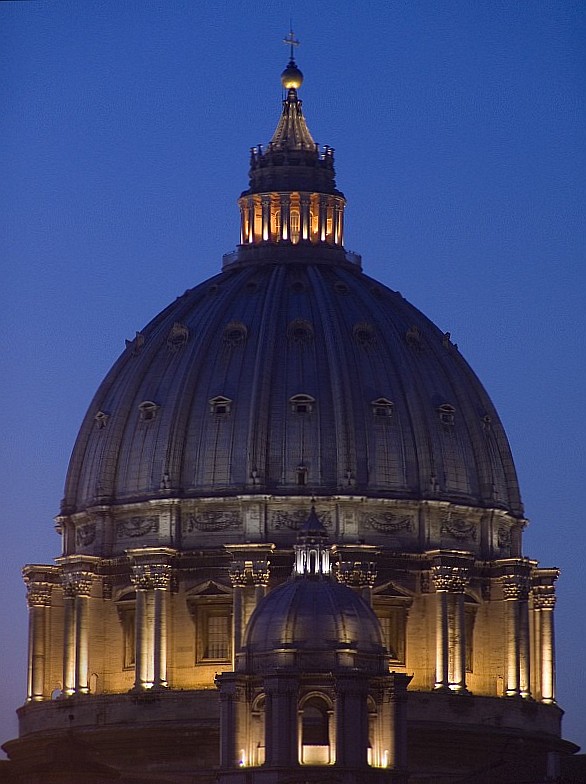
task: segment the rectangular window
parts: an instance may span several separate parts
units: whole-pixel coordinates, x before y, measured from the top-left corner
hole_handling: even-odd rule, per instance
[[[228,618],[225,616],[209,616],[207,624],[207,634],[205,643],[204,658],[209,659],[227,659],[229,656],[229,637]]]
[[[196,654],[198,664],[210,661],[229,661],[231,657],[231,621],[230,606],[223,602],[219,604],[205,604],[198,607],[196,615],[197,620],[196,625]]]
[[[388,650],[392,660],[404,664],[405,662],[406,611],[403,606],[377,605],[374,608],[380,622],[383,633],[383,641]]]

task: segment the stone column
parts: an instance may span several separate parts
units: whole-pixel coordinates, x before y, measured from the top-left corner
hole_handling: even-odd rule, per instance
[[[51,583],[35,581],[25,574],[25,580],[27,587],[27,601],[29,609],[28,665],[27,690],[27,701],[42,701],[46,697],[44,688],[45,678],[46,648],[47,621],[51,600]]]
[[[255,590],[255,606],[266,596],[270,574],[270,568],[268,560],[257,560],[251,562],[250,571]]]
[[[530,697],[530,657],[528,608],[529,580],[526,574],[517,574],[506,575],[502,578],[503,598],[505,606],[505,695]]]
[[[246,203],[243,199],[239,201],[240,213],[240,244],[245,244],[247,240],[246,221],[247,210]]]
[[[236,656],[241,650],[243,632],[243,592],[247,582],[247,578],[244,561],[239,560],[232,563],[229,573],[232,585],[233,593],[232,624],[232,667],[235,669]]]
[[[413,676],[392,672],[393,683],[390,695],[391,717],[391,725],[388,766],[396,770],[407,771],[407,687]]]
[[[537,642],[539,646],[539,652],[540,674],[539,681],[541,701],[548,704],[552,704],[556,702],[555,683],[555,645],[554,622],[554,611],[556,600],[554,584],[549,585],[533,585],[533,603],[536,620],[536,625],[539,631],[539,638]]]
[[[81,569],[70,568],[63,571],[62,578],[64,597],[64,646],[63,669],[63,693],[68,696],[75,694],[89,694],[89,598],[91,594],[93,576],[92,572]]]
[[[270,228],[271,206],[271,202],[270,195],[266,194],[261,195],[262,219],[262,241],[265,242],[269,241],[270,237]]]
[[[235,664],[235,658],[241,647],[244,631],[245,616],[244,595],[245,590],[249,601],[251,591],[254,586],[254,601],[255,605],[264,597],[268,588],[270,573],[270,555],[276,546],[271,543],[247,543],[239,545],[225,545],[225,549],[230,553],[232,560],[229,571],[233,589],[233,612],[232,619],[233,623],[232,634],[233,668]]]
[[[136,619],[135,638],[136,642],[135,663],[135,690],[167,688],[167,598],[169,593],[172,569],[169,563],[152,561],[152,555],[148,556],[149,560],[140,562],[140,555],[134,555],[138,562],[133,564],[131,578],[136,590]]]
[[[464,692],[466,688],[466,649],[464,607],[464,591],[467,583],[468,569],[462,566],[438,563],[432,566],[432,574],[436,595],[436,689],[449,689],[456,692]]]
[[[265,733],[266,756],[265,767],[271,767],[296,768],[299,763],[297,706],[299,685],[296,678],[284,675],[275,675],[265,678]]]
[[[172,560],[177,550],[165,547],[146,547],[125,551],[131,561],[131,570],[130,579],[136,591],[135,632],[135,690],[142,690],[163,688],[167,687],[167,606],[172,574]]]
[[[327,200],[325,196],[319,195],[319,216],[318,231],[319,241],[324,242],[326,241],[327,223]]]
[[[254,241],[254,202],[252,197],[247,198],[247,214],[248,218],[247,233],[247,243],[251,245]]]
[[[300,236],[302,241],[309,241],[311,232],[310,219],[310,199],[309,194],[305,193],[300,194]]]
[[[92,576],[88,573],[79,573],[76,575],[75,620],[76,660],[75,665],[75,693],[80,694],[89,694],[89,600],[92,584]]]
[[[336,561],[333,567],[334,574],[339,582],[352,588],[364,598],[370,605],[372,602],[372,589],[375,583],[377,575],[376,563],[373,558],[377,552],[377,547],[370,545],[333,545],[332,554]]]
[[[215,682],[220,691],[220,768],[226,770],[243,767],[247,767],[254,764],[251,754],[248,732],[248,715],[249,707],[246,680],[233,673],[228,672],[216,675]],[[221,775],[219,781],[223,781]]]
[[[290,210],[290,193],[281,193],[280,196],[281,218],[281,240],[291,242]]]
[[[368,680],[362,675],[340,675],[336,676],[336,765],[343,767],[362,768],[366,767],[368,763],[367,751],[368,747],[368,717],[367,702]]]

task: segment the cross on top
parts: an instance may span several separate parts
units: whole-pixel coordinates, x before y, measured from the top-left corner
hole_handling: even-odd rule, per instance
[[[290,59],[293,60],[294,58],[294,47],[300,46],[300,41],[296,38],[294,33],[291,29],[287,36],[282,40],[286,45],[290,46]]]

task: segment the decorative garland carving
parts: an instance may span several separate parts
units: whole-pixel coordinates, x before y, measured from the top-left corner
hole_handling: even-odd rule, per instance
[[[76,527],[76,545],[84,547],[91,545],[95,541],[96,535],[96,523],[89,523]]]
[[[134,516],[117,522],[116,529],[118,538],[130,537],[135,538],[144,536],[150,533],[158,533],[159,529],[159,516],[145,517]]]
[[[309,514],[309,510],[301,509],[290,512],[274,512],[272,516],[271,527],[275,530],[287,529],[293,531],[299,530],[307,520]],[[317,517],[325,528],[332,528],[331,512],[317,513]]]
[[[390,534],[397,533],[401,531],[411,532],[414,526],[412,516],[404,517],[388,512],[376,515],[374,514],[365,514],[362,518],[364,525],[381,533]]]
[[[450,516],[448,512],[448,517],[444,520],[440,530],[441,534],[446,534],[458,540],[463,541],[470,539],[475,541],[477,537],[477,525],[473,522],[469,522],[466,518],[462,517]]]
[[[182,531],[186,535],[195,531],[208,532],[217,532],[232,529],[237,529],[241,527],[241,520],[238,511],[214,510],[208,510],[194,514],[190,514],[183,520]]]

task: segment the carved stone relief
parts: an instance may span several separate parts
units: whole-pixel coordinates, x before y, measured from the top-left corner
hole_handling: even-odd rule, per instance
[[[293,531],[297,531],[306,521],[309,515],[309,510],[305,509],[298,509],[293,511],[274,511],[271,517],[271,528],[274,530],[280,530],[285,529]],[[318,518],[327,530],[332,528],[332,518],[330,512],[317,512]]]
[[[90,545],[95,541],[96,535],[96,523],[87,523],[89,524],[81,525],[76,527],[76,546],[85,547]]]
[[[476,541],[477,537],[477,526],[475,522],[471,522],[463,516],[458,516],[447,512],[443,519],[440,531],[441,534],[450,536],[455,539],[461,541],[471,540]]]
[[[224,510],[206,510],[187,515],[182,522],[182,534],[189,534],[195,531],[206,532],[216,532],[240,528],[242,525],[240,514],[236,511]]]
[[[158,533],[159,529],[159,516],[147,517],[134,516],[130,518],[124,519],[117,522],[116,527],[117,536],[119,539],[127,537],[136,538],[144,536],[150,533]]]
[[[369,513],[362,515],[362,522],[365,527],[370,528],[380,533],[389,534],[395,534],[403,531],[410,532],[415,528],[412,516],[397,515],[390,512],[375,514]]]
[[[504,526],[500,526],[497,531],[497,544],[500,549],[506,549],[510,547],[511,543],[511,531],[508,527]]]

